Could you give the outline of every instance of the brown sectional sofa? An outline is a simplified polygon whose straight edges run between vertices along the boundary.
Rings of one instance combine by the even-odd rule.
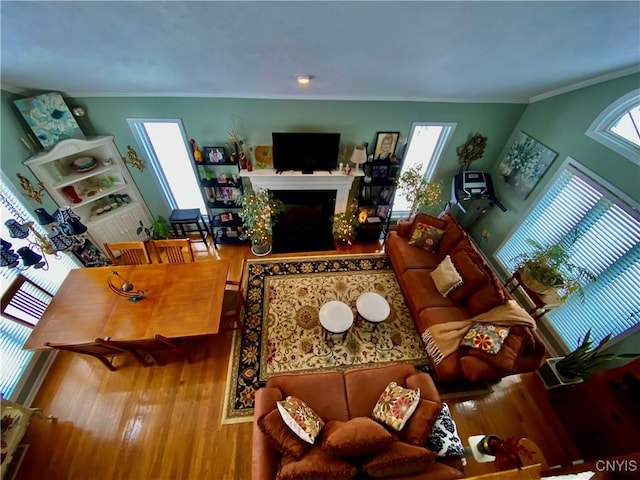
[[[441,323],[469,319],[504,303],[511,297],[475,245],[458,223],[449,213],[439,218],[420,214],[412,221],[399,221],[396,230],[389,233],[385,247],[409,309],[421,335],[430,326]],[[542,361],[545,353],[544,345],[534,329],[520,325],[512,327],[500,351],[494,355],[474,348],[459,347],[455,353],[448,356],[439,364],[434,366],[437,381],[471,381],[496,380],[512,374],[535,371]],[[446,297],[437,290],[430,274],[440,263],[448,254],[465,282]],[[414,224],[419,222],[436,227],[445,231],[433,253],[408,244]]]
[[[371,417],[375,404],[387,385],[392,381],[409,388],[419,387],[422,399],[441,403],[440,398],[432,379],[428,374],[418,372],[412,365],[394,365],[390,366],[354,369],[343,372],[277,375],[269,378],[265,387],[256,392],[253,429],[252,480],[275,480],[282,457],[258,426],[258,420],[276,408],[276,403],[290,395],[300,398],[326,422],[330,420],[346,421],[358,417]],[[392,477],[404,480],[441,480],[463,478],[460,460],[456,458],[443,460],[438,458],[424,473]],[[312,450],[321,448],[318,439]],[[356,478],[369,478],[364,475]]]

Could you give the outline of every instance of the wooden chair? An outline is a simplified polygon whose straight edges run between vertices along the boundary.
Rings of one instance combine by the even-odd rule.
[[[243,262],[241,276],[239,281],[227,280],[225,290],[220,325],[220,330],[239,330],[244,331],[244,325],[242,316],[244,301],[244,290],[243,285],[246,268],[246,258]]]
[[[1,312],[3,316],[29,327],[34,327],[39,321],[48,305],[54,295],[19,273],[2,296],[1,301]]]
[[[91,356],[101,361],[109,370],[113,371],[117,370],[111,359],[115,356],[124,354],[125,352],[117,348],[95,341],[90,343],[78,344],[68,345],[70,344],[53,344],[47,341],[44,345],[50,348],[82,354]]]
[[[127,352],[131,354],[146,367],[152,364],[144,356],[150,357],[156,365],[163,365],[158,356],[159,353],[169,351],[179,351],[189,363],[193,363],[186,349],[174,341],[159,334],[156,334],[153,339],[133,340],[122,341],[108,338],[102,339],[99,338],[95,341],[107,347],[116,349],[122,352]]]
[[[133,241],[129,242],[113,242],[104,244],[107,254],[114,265],[130,265],[151,264],[152,262],[146,243],[142,241]]]
[[[195,261],[190,239],[186,238],[181,239],[172,239],[152,240],[151,242],[156,253],[159,263],[163,263],[163,254],[168,263],[187,263]]]

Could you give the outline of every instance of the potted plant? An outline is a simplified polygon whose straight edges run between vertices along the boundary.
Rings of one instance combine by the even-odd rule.
[[[515,268],[523,282],[528,288],[542,295],[553,295],[556,302],[565,302],[572,294],[577,294],[584,303],[585,297],[583,282],[596,280],[596,276],[585,268],[574,264],[571,260],[572,249],[580,236],[579,230],[575,229],[559,242],[547,245],[542,244],[530,238],[526,241],[534,248],[533,252],[520,254],[513,259],[517,262]],[[552,300],[546,303],[554,303]]]
[[[252,246],[252,253],[259,256],[266,255],[271,252],[272,227],[277,215],[284,211],[284,204],[266,189],[255,189],[247,192],[239,197],[235,202],[243,208],[239,214],[242,219],[247,234],[251,240]]]
[[[333,226],[332,232],[337,248],[347,248],[354,239],[356,227],[358,226],[358,221],[353,212],[349,212],[339,213],[334,215],[331,219]]]
[[[564,357],[549,358],[538,370],[538,374],[541,378],[546,388],[550,389],[569,384],[578,383],[591,376],[594,372],[607,369],[612,361],[616,360],[629,359],[640,357],[640,353],[615,354],[603,353],[611,339],[611,334],[606,335],[594,348],[591,338],[591,329],[589,329],[576,349]]]
[[[155,240],[168,238],[170,226],[167,220],[163,216],[158,216],[151,224],[149,227],[145,226],[141,220],[139,221],[139,225],[136,232],[139,235],[144,232],[147,237]]]
[[[422,171],[422,164],[406,169],[401,175],[398,182],[398,189],[405,195],[411,206],[409,214],[409,218],[419,211],[427,211],[427,213],[435,207],[441,206],[442,185],[440,183],[427,181]]]

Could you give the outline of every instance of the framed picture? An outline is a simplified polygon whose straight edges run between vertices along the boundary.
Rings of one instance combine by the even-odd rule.
[[[380,189],[379,196],[379,201],[382,203],[388,204],[390,202],[393,192],[393,188],[390,186],[385,186]]]
[[[230,212],[219,213],[219,219],[221,223],[224,223],[233,221],[233,214],[234,213]]]
[[[227,162],[226,154],[224,146],[203,146],[204,162],[207,164],[218,164]]]
[[[558,154],[520,130],[516,136],[513,143],[508,150],[498,167],[499,171],[506,183],[515,188],[518,194],[521,199],[526,199]]]
[[[85,139],[85,136],[66,104],[60,93],[54,92],[23,99],[15,100],[14,103],[27,124],[44,149],[49,150],[60,141],[68,138]]]
[[[377,208],[376,212],[376,216],[377,216],[381,218],[386,218],[389,212],[390,208],[390,206],[386,205],[379,205]]]
[[[399,136],[399,132],[378,132],[376,136],[374,155],[374,161],[390,161],[395,151]]]
[[[391,180],[394,180],[398,178],[400,173],[400,166],[398,165],[392,165],[389,170],[388,178]]]
[[[387,178],[388,169],[388,165],[373,165],[372,168],[372,178]]]

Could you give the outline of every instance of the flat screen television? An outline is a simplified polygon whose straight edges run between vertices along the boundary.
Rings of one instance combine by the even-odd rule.
[[[299,170],[305,173],[311,173],[322,170],[333,170],[337,168],[340,138],[340,133],[296,133],[272,132],[272,151],[274,166],[278,174],[286,170]]]

